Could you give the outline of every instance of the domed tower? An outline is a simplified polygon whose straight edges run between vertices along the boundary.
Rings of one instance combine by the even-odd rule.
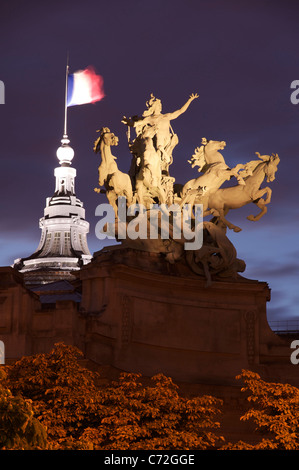
[[[76,170],[71,166],[74,155],[74,151],[70,144],[67,133],[67,107],[99,100],[104,96],[101,77],[95,75],[91,68],[69,76],[69,67],[67,59],[65,90],[64,131],[60,146],[56,153],[60,166],[54,169],[54,175],[56,180],[54,196],[46,198],[46,206],[44,210],[44,216],[40,219],[41,237],[37,249],[30,257],[16,259],[13,266],[24,274],[25,284],[33,286],[60,280],[72,280],[76,279],[75,273],[84,265],[90,262],[92,258],[87,243],[87,235],[89,231],[89,224],[85,219],[85,210],[82,203],[75,194],[75,184]],[[68,83],[71,83],[71,91],[74,96],[74,79],[77,84],[76,88],[75,99],[70,94]]]
[[[65,133],[56,154],[60,164],[54,171],[56,182],[54,196],[46,198],[46,206],[44,210],[44,216],[40,219],[41,237],[36,251],[30,257],[15,260],[14,267],[24,274],[25,283],[31,285],[42,284],[63,279],[71,280],[75,278],[73,273],[92,259],[87,242],[87,235],[89,231],[89,224],[85,219],[85,210],[82,203],[75,194],[75,185],[76,169],[71,166],[74,155],[74,151],[69,144],[68,137]]]

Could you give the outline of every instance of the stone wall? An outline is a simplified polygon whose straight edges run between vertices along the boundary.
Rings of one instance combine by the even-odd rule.
[[[81,269],[79,282],[82,289],[81,302],[68,299],[47,303],[42,303],[39,296],[25,286],[23,276],[14,269],[6,267],[0,269],[0,339],[4,342],[6,359],[17,359],[25,355],[49,352],[57,342],[74,345],[82,351],[86,359],[100,365],[109,366],[121,370],[141,373],[146,377],[161,372],[170,376],[176,381],[226,386],[235,385],[235,378],[244,368],[258,371],[265,379],[299,385],[297,370],[290,362],[290,346],[271,331],[267,321],[266,305],[270,298],[270,290],[266,282],[248,280],[240,276],[234,279],[216,279],[208,288],[205,281],[181,264],[169,265],[159,254],[126,250],[104,250],[95,256],[92,262]]]
[[[62,341],[68,344],[75,344],[74,338],[77,330],[76,323],[78,320],[78,308],[77,303],[69,300],[59,301],[54,304],[43,305],[40,301],[38,296],[25,286],[23,275],[16,270],[10,267],[2,267],[0,270],[0,340],[4,341],[5,349],[5,358],[9,360],[13,359],[17,359],[25,355],[49,352],[56,342]]]
[[[270,364],[285,367],[290,370],[289,349],[270,329],[266,316],[266,304],[270,299],[270,290],[267,283],[248,280],[239,276],[235,279],[217,279],[208,288],[205,281],[182,266],[169,267],[158,254],[134,252],[134,250],[109,250],[101,253],[87,266],[81,270],[82,290],[81,312],[85,320],[78,337],[78,344],[88,358],[98,363],[109,364],[123,370],[139,372],[147,376],[162,372],[180,381],[221,384],[235,384],[235,376],[245,368],[267,371]]]

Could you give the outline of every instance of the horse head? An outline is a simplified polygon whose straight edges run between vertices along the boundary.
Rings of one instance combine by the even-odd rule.
[[[267,178],[267,182],[271,182],[275,180],[275,174],[278,168],[277,168],[280,161],[278,154],[266,155],[261,156],[257,151],[256,153],[260,159],[261,159],[266,163],[264,171]]]
[[[101,133],[100,134],[99,138],[95,141],[94,146],[94,152],[97,153],[101,150],[101,145],[103,144],[108,147],[113,146],[117,146],[119,141],[118,137],[113,134],[108,127],[104,127],[99,130],[96,131]]]
[[[275,174],[278,168],[277,168],[280,161],[278,154],[272,154],[269,160],[269,162],[267,166],[267,182],[271,182],[274,181],[275,177]]]
[[[204,145],[206,150],[208,151],[215,152],[213,151],[223,150],[226,146],[226,142],[224,141],[220,141],[208,140],[204,138],[202,140],[202,145]]]
[[[195,166],[199,166],[199,173],[206,163],[209,164],[219,160],[224,161],[223,157],[218,151],[224,149],[226,145],[226,141],[219,141],[209,140],[205,138],[202,138],[201,146],[196,148],[194,153],[189,161],[193,168]]]
[[[223,155],[218,151],[224,149],[226,145],[226,141],[220,141],[208,140],[204,137],[202,140],[202,146],[205,160],[208,165],[210,164],[217,163],[224,163],[225,165],[225,161]]]

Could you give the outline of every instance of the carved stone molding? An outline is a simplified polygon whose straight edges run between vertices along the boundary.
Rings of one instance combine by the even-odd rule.
[[[247,352],[248,362],[250,365],[254,363],[254,359],[256,354],[256,348],[255,343],[256,345],[255,330],[255,323],[257,315],[255,311],[250,310],[245,312],[244,313],[244,317],[246,325],[246,334]]]
[[[122,308],[121,323],[121,344],[122,348],[126,348],[130,342],[131,338],[132,322],[132,306],[130,301],[130,297],[126,295],[123,295],[121,301]]]

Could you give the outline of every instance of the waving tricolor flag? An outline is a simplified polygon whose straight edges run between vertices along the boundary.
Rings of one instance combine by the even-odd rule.
[[[78,105],[97,102],[104,98],[103,78],[95,73],[94,69],[90,66],[84,70],[79,71],[73,74],[68,75],[67,103],[67,107]]]

